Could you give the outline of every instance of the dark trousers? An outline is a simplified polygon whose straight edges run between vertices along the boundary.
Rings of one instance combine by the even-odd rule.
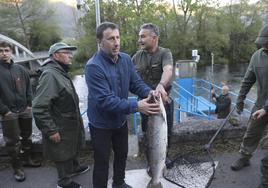
[[[112,149],[114,153],[113,174],[113,185],[121,185],[124,183],[126,162],[128,150],[128,128],[126,122],[121,128],[115,129],[102,129],[96,128],[92,126],[90,128],[92,142],[94,153],[94,158],[93,181],[93,188],[107,188],[108,177],[109,171],[109,163],[110,149]]]
[[[79,163],[77,157],[76,158],[65,161],[56,161],[55,163],[58,174],[58,185],[62,186],[67,185],[70,183],[71,183],[72,180],[70,176],[80,164]]]
[[[168,147],[170,147],[170,141],[172,133],[173,124],[174,108],[174,102],[170,97],[171,101],[172,102],[164,104],[165,108],[167,117],[168,135]],[[148,126],[148,116],[144,114],[141,113],[141,120],[142,130],[145,134]]]
[[[24,112],[18,113],[13,113],[7,116],[1,116],[1,121],[3,133],[4,141],[5,139],[5,146],[8,153],[11,158],[11,162],[13,169],[16,169],[21,168],[22,165],[22,161],[21,163],[22,158],[26,158],[30,155],[32,143],[31,139],[32,129],[32,119],[31,110],[27,108]]]

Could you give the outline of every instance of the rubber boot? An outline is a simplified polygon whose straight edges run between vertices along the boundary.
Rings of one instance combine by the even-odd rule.
[[[15,180],[19,182],[23,182],[26,178],[25,174],[23,170],[24,169],[19,168],[21,169],[14,169],[14,176]]]
[[[5,142],[5,147],[8,154],[11,158],[11,164],[14,171],[14,177],[16,181],[21,182],[25,180],[25,174],[22,169],[22,165],[21,160],[19,155],[20,153],[21,147],[21,143],[19,137],[20,132],[18,122],[17,120],[7,120],[9,121],[4,121],[2,122],[2,126],[3,134]]]
[[[262,156],[260,168],[261,170],[261,179],[260,184],[258,188],[267,188],[268,186],[268,154],[267,143],[266,141],[265,145],[262,146]]]
[[[232,163],[231,168],[233,171],[238,171],[245,167],[250,165],[250,158],[246,156],[241,156],[241,157]]]
[[[40,167],[42,163],[32,160],[32,142],[31,138],[32,130],[32,118],[28,118],[26,119],[19,119],[19,123],[21,134],[20,132],[22,148],[20,152],[20,158],[21,156],[23,166],[28,167]]]
[[[21,182],[25,180],[26,179],[25,174],[22,168],[22,164],[21,159],[19,156],[20,148],[20,142],[18,142],[15,146],[9,147],[8,146],[6,147],[9,154],[11,158],[11,164],[14,171],[14,177],[16,181]]]

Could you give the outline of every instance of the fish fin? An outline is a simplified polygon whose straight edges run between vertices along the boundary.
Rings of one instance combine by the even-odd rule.
[[[157,183],[153,183],[152,180],[148,183],[147,188],[163,188],[162,183],[161,182]]]

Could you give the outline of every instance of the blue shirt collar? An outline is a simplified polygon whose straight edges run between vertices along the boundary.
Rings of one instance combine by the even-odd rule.
[[[118,56],[118,60],[117,58],[116,62],[108,55],[102,50],[100,49],[98,52],[98,54],[102,56],[107,60],[109,61],[107,62],[113,63],[113,64],[118,62],[121,57],[121,52],[119,52]]]

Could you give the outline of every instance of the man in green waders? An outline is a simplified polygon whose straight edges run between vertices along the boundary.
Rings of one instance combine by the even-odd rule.
[[[252,86],[256,83],[257,91],[257,98],[254,106],[252,110],[253,115],[251,116],[249,124],[240,147],[240,157],[231,165],[231,169],[235,171],[241,170],[243,168],[250,165],[250,159],[253,153],[256,149],[261,139],[261,142],[266,155],[262,160],[261,168],[262,174],[261,185],[258,187],[261,188],[268,187],[268,123],[268,117],[266,114],[261,118],[257,118],[258,116],[253,114],[267,105],[268,93],[268,74],[267,76],[268,68],[268,25],[265,25],[260,31],[255,43],[261,46],[252,56],[246,73],[243,80],[237,100],[236,104],[237,112],[240,113],[243,111],[244,105],[244,101],[248,92],[249,92]]]

